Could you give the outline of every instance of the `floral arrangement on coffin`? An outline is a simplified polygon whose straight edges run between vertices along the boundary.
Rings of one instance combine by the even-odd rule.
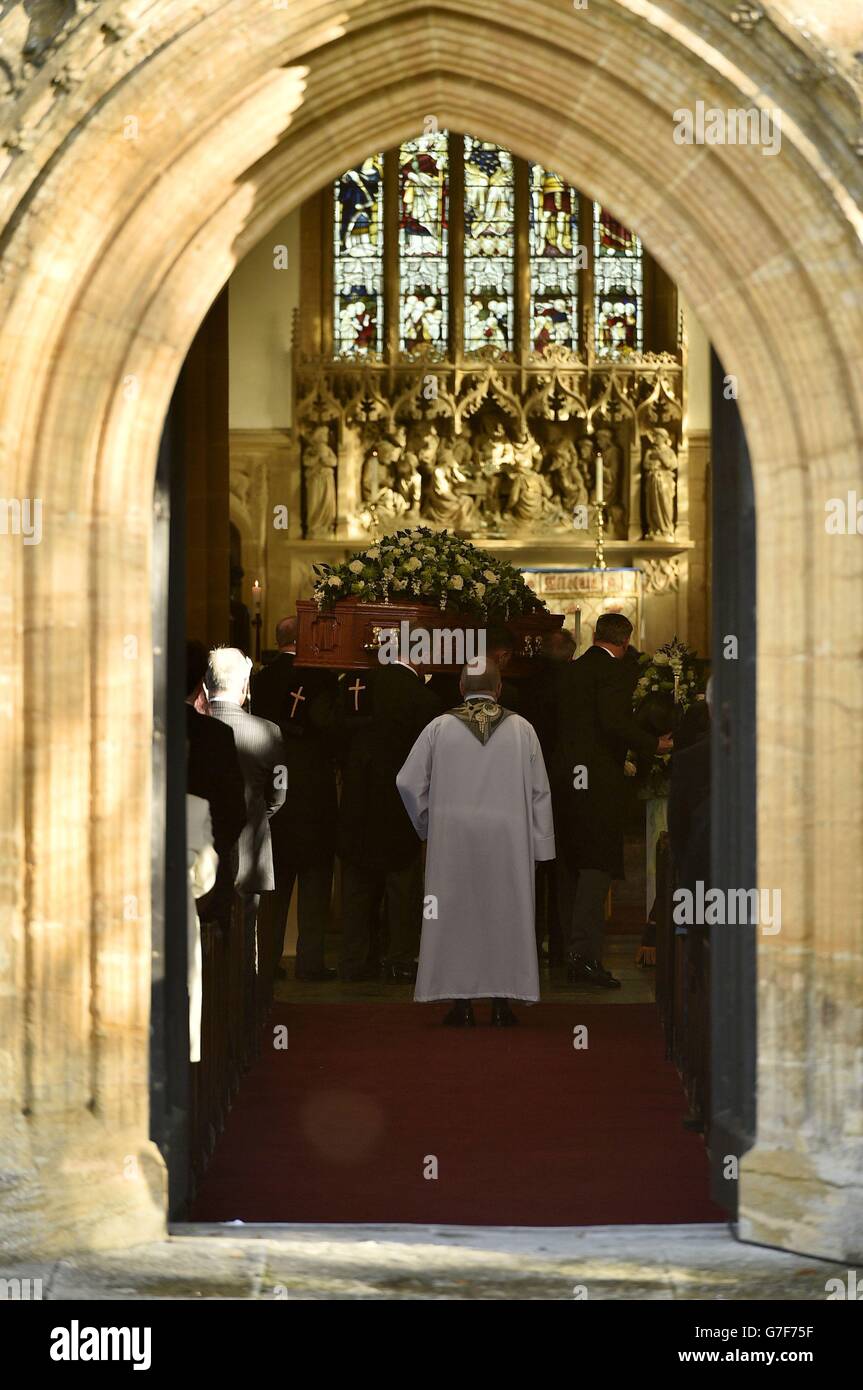
[[[448,532],[419,527],[392,533],[337,566],[322,564],[313,566],[317,579],[312,593],[319,609],[331,607],[337,600],[347,598],[369,602],[412,602],[438,605],[442,611],[449,608],[487,618],[491,615],[503,620],[534,612],[546,611],[546,605],[531,590],[520,573],[509,564]]]
[[[676,637],[661,647],[653,656],[644,652],[638,657],[639,676],[633,692],[634,712],[657,733],[667,731],[653,729],[656,716],[651,721],[650,714],[663,708],[672,711],[673,729],[678,727],[685,714],[695,702],[704,699],[704,688],[700,663],[695,653]],[[656,754],[639,790],[639,795],[646,799],[668,795],[670,784],[670,768],[671,754]],[[627,770],[635,774],[635,766],[629,762]]]

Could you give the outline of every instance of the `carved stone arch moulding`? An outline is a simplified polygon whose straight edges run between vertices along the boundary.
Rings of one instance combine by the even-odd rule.
[[[55,516],[38,552],[2,546],[3,595],[19,595],[27,621],[3,623],[4,663],[21,698],[1,732],[12,777],[2,832],[19,851],[0,917],[0,955],[12,962],[4,996],[11,1038],[3,1101],[15,1119],[4,1154],[3,1202],[15,1254],[136,1244],[165,1233],[165,1166],[151,1138],[148,1075],[151,969],[152,691],[138,664],[124,659],[122,634],[137,631],[145,651],[152,635],[153,537],[129,518],[149,511],[164,415],[186,348],[239,256],[337,170],[339,149],[351,159],[409,136],[418,108],[485,119],[491,139],[524,146],[620,209],[665,258],[741,388],[740,403],[756,485],[759,606],[769,615],[758,657],[758,882],[782,887],[782,933],[758,937],[758,1132],[740,1167],[740,1232],[746,1238],[842,1260],[860,1258],[861,1110],[848,1023],[861,992],[861,863],[846,848],[863,830],[860,770],[836,731],[861,704],[861,674],[846,654],[862,642],[861,575],[817,518],[819,499],[859,489],[862,398],[853,352],[861,331],[859,97],[834,58],[784,24],[785,1],[768,6],[751,39],[714,2],[595,0],[589,20],[562,24],[559,0],[520,5],[292,0],[291,4],[150,1],[126,8],[133,33],[118,43],[101,30],[103,13],[115,33],[120,6],[109,0],[64,31],[10,105],[0,158],[6,220],[0,344],[4,373],[4,430],[14,491],[50,498]],[[765,161],[757,150],[677,148],[669,138],[669,111],[714,89],[740,107],[766,92],[784,111],[782,158]],[[568,82],[567,118],[555,120],[553,92],[538,89],[534,74],[554,63]],[[107,134],[119,131],[133,101],[150,111],[135,147]],[[4,58],[15,73],[5,36],[19,32],[23,5],[0,11]],[[141,395],[131,412],[116,386],[128,371],[140,373]],[[821,81],[787,77],[787,68],[805,48]],[[88,74],[73,91],[51,83],[66,63]],[[132,786],[140,789],[120,819],[99,813]],[[118,907],[118,884],[140,909],[132,921]],[[64,616],[63,648],[52,638],[59,604]],[[32,1155],[44,1157],[52,1182],[42,1181]],[[94,899],[104,903],[105,920],[93,925]],[[417,17],[434,42],[417,44]],[[359,107],[355,74],[369,77]],[[385,31],[388,61],[374,63]]]

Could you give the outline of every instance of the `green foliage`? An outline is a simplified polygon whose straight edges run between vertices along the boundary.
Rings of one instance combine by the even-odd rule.
[[[314,597],[320,609],[329,608],[340,598],[354,597],[360,600],[435,604],[442,608],[489,618],[505,619],[545,609],[545,604],[530,589],[521,574],[511,565],[448,532],[421,527],[395,532],[337,566],[315,565]]]
[[[675,637],[665,644],[653,655],[642,653],[639,658],[639,678],[633,691],[633,704],[636,715],[649,703],[664,695],[674,701],[679,720],[695,700],[704,698],[704,687],[696,654]],[[639,795],[645,799],[669,795],[671,754],[656,754],[653,759],[646,777],[639,787]]]

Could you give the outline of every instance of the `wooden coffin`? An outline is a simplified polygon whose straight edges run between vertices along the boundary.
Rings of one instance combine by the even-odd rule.
[[[344,598],[329,609],[320,611],[313,600],[299,601],[297,605],[298,624],[296,664],[309,667],[328,667],[343,670],[370,669],[378,665],[378,648],[383,635],[393,630],[399,632],[402,621],[426,627],[432,635],[437,631],[478,630],[486,624],[475,616],[440,610],[439,606],[403,603],[364,602]],[[506,625],[515,640],[515,649],[506,675],[528,675],[533,657],[539,652],[544,634],[563,626],[563,614],[537,612],[508,620]],[[439,672],[458,671],[458,663],[434,660],[422,666],[424,670]],[[441,657],[446,655],[446,643],[442,643]]]

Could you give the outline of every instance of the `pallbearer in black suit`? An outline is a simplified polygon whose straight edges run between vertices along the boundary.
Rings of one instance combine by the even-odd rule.
[[[248,713],[243,707],[247,698],[252,662],[237,648],[216,648],[209,653],[205,687],[211,715],[232,729],[245,786],[246,822],[239,839],[236,887],[242,901],[248,946],[254,948],[257,914],[261,893],[273,891],[275,885],[269,820],[284,803],[286,792],[287,766],[279,725]]]
[[[594,983],[606,988],[619,988],[619,983],[601,964],[605,901],[612,878],[624,878],[623,857],[625,786],[624,765],[628,749],[647,754],[671,750],[671,737],[648,734],[636,723],[632,713],[632,679],[623,660],[633,627],[624,614],[606,613],[597,620],[593,645],[581,658],[565,667],[558,689],[558,734],[552,773],[556,844],[560,868],[559,891],[570,980]]]
[[[275,628],[279,655],[251,679],[251,712],[277,723],[282,731],[288,770],[286,803],[271,821],[275,883],[274,906],[277,959],[281,958],[288,913],[295,881],[298,885],[298,933],[295,979],[314,982],[334,978],[337,971],[326,967],[324,957],[325,934],[330,912],[337,819],[336,781],[332,742],[328,734],[337,684],[335,672],[295,666],[296,618],[284,618]]]
[[[521,683],[521,713],[533,726],[538,737],[546,768],[551,768],[557,727],[558,686],[563,673],[574,657],[576,646],[573,633],[564,627],[545,634],[540,651],[532,661],[530,673]],[[564,958],[564,947],[558,900],[558,868],[555,860],[543,860],[536,863],[536,933],[538,950],[547,936],[548,942],[548,963],[553,966],[562,965]]]
[[[406,661],[382,665],[364,675],[372,690],[372,713],[368,725],[355,732],[345,764],[339,827],[339,854],[342,861],[343,916],[340,973],[347,980],[362,978],[366,973],[372,920],[384,896],[389,934],[385,974],[393,979],[414,979],[422,919],[421,843],[404,808],[396,784],[396,776],[423,727],[440,712],[440,702],[425,685],[421,672]]]
[[[703,730],[700,737],[681,748],[683,740],[679,737],[672,762],[668,814],[668,827],[675,867],[677,886],[686,888],[694,894],[699,880],[705,885],[704,892],[711,886],[710,865],[710,747],[711,741],[709,719],[702,719]],[[706,706],[710,711],[712,700],[712,677],[707,683]],[[704,706],[699,704],[690,707],[690,714],[703,716]]]

